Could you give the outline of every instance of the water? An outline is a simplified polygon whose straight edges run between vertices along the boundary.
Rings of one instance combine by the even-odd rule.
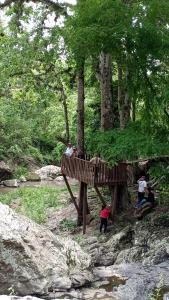
[[[126,281],[127,280],[114,276],[110,277],[105,279],[109,282],[106,284],[104,284],[99,287],[102,288],[106,290],[106,292],[112,292],[114,288],[114,287],[118,287],[120,285],[125,285]]]
[[[0,194],[4,194],[10,192],[15,192],[16,190],[16,189],[24,187],[48,187],[55,188],[59,186],[67,187],[66,186],[64,180],[58,180],[54,179],[56,180],[48,180],[34,181],[30,181],[19,183],[19,187],[18,188],[14,187],[10,187],[0,186]],[[76,185],[79,183],[76,180],[70,179],[68,180],[71,185]]]

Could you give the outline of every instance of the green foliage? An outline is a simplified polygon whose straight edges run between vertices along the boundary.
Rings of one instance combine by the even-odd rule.
[[[70,137],[71,142],[76,145],[77,121],[76,101],[77,97],[76,73],[78,68],[85,59],[85,121],[86,149],[93,154],[99,153],[112,164],[121,159],[132,159],[143,157],[168,154],[169,141],[169,96],[168,57],[169,35],[168,25],[169,13],[169,2],[165,0],[137,1],[133,1],[111,0],[89,0],[83,1],[79,0],[75,6],[71,8],[73,13],[66,19],[63,27],[59,28],[56,24],[50,29],[44,27],[51,11],[40,5],[32,7],[23,2],[20,11],[17,4],[10,7],[7,11],[10,21],[6,31],[1,24],[0,55],[0,134],[1,138],[0,153],[0,160],[10,159],[16,160],[24,155],[31,155],[40,163],[58,162],[66,146],[59,141],[65,141],[67,137],[63,99],[66,99],[69,119]],[[127,87],[132,104],[135,105],[135,121],[124,130],[114,129],[105,133],[99,133],[100,121],[100,89],[98,79],[98,56],[103,51],[111,54],[113,59],[113,106],[117,101],[118,80],[117,75],[117,65],[120,63],[124,70],[129,70],[129,81]],[[117,121],[119,118],[119,113],[117,108]],[[34,24],[28,27],[27,24]]]
[[[127,159],[130,160],[136,159],[139,157],[143,158],[156,156],[159,155],[165,155],[168,151],[169,143],[168,139],[164,141],[163,137],[157,137],[157,135],[148,132],[143,128],[139,122],[137,122],[132,124],[127,128],[123,130],[119,129],[115,129],[108,131],[104,133],[97,132],[97,134],[89,134],[87,143],[87,147],[90,152],[94,154],[100,153],[101,157],[103,158],[112,164],[119,160]]]
[[[151,178],[158,182],[158,187],[166,189],[166,190],[169,189],[168,185],[169,179],[169,172],[168,163],[156,162],[150,167],[149,172],[150,178]]]
[[[71,219],[64,218],[60,223],[60,227],[62,230],[71,231],[72,231],[77,228],[77,221],[75,221]]]
[[[29,145],[27,149],[27,154],[30,155],[35,158],[36,161],[42,163],[43,161],[43,157],[42,152],[41,154],[39,149],[34,147],[30,145]]]
[[[21,176],[24,176],[28,174],[28,169],[25,167],[21,165],[18,165],[14,171],[13,174],[13,178],[19,179]]]
[[[62,188],[56,188],[58,189],[53,188],[41,187],[36,188],[28,187],[24,187],[26,188],[21,188],[11,193],[10,192],[1,196],[1,202],[10,205],[12,208],[12,202],[16,200],[14,199],[19,199],[20,204],[18,207],[18,212],[23,214],[38,223],[44,223],[47,217],[47,208],[51,207],[58,208],[62,207],[62,205],[59,200],[61,191],[62,192],[66,190]]]

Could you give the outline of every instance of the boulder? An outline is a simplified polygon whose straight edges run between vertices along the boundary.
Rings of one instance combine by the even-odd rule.
[[[43,300],[43,299],[35,297],[29,296],[22,297],[14,296],[0,295],[0,300]]]
[[[103,235],[99,240],[95,237],[88,237],[81,242],[80,244],[85,251],[86,252],[90,254],[92,259],[93,264],[99,266],[106,266],[114,264],[120,252],[125,249],[129,249],[129,252],[132,245],[133,231],[130,226],[128,226],[118,233],[111,236],[109,240],[106,240],[106,236]]]
[[[0,161],[0,181],[5,180],[10,178],[12,174],[12,170],[10,168],[4,161]]]
[[[20,182],[26,182],[27,181],[25,176],[22,175],[19,179]]]
[[[12,287],[16,294],[21,296],[28,295],[42,295],[48,293],[49,290],[61,291],[65,291],[70,288],[80,286],[93,279],[89,269],[91,262],[90,256],[82,251],[80,246],[75,242],[69,239],[58,236],[54,236],[52,232],[37,224],[25,217],[17,214],[6,205],[0,204],[0,294],[7,294],[10,288]]]
[[[104,242],[102,246],[99,250],[101,253],[102,254],[98,262],[99,265],[105,265],[105,266],[113,264],[115,262],[120,251],[131,247],[132,243],[132,231],[130,227],[131,226],[128,226],[118,233],[112,236],[106,243]]]
[[[54,179],[61,174],[61,168],[57,166],[51,165],[47,165],[49,166],[45,166],[40,169],[35,171],[36,174],[39,175],[42,180],[48,180],[50,178]]]
[[[29,181],[35,182],[33,181],[37,182],[35,181],[41,181],[41,179],[39,175],[33,172],[29,172],[26,176],[26,180]]]
[[[19,185],[16,179],[10,179],[12,180],[7,180],[3,181],[3,184],[7,187],[13,187],[11,188],[15,187],[18,187]]]
[[[113,298],[120,300],[146,300],[150,299],[153,294],[154,290],[159,287],[163,288],[164,287],[168,287],[169,267],[169,262],[167,261],[164,263],[162,263],[156,266],[147,266],[145,267],[140,264],[125,264],[115,265],[107,267],[98,267],[93,270],[95,276],[101,279],[116,277],[125,280],[125,284],[121,284],[113,289]]]

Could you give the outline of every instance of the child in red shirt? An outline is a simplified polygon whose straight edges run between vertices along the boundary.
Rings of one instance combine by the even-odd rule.
[[[100,222],[101,220],[100,225],[100,232],[102,232],[102,228],[104,227],[104,233],[106,233],[107,229],[107,221],[110,213],[110,209],[105,206],[107,205],[103,205],[102,208],[102,210],[100,212]]]

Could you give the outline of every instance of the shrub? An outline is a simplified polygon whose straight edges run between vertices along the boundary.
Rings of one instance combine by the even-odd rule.
[[[71,219],[64,218],[60,223],[60,227],[62,230],[71,231],[73,231],[76,227],[77,229],[77,222]]]

